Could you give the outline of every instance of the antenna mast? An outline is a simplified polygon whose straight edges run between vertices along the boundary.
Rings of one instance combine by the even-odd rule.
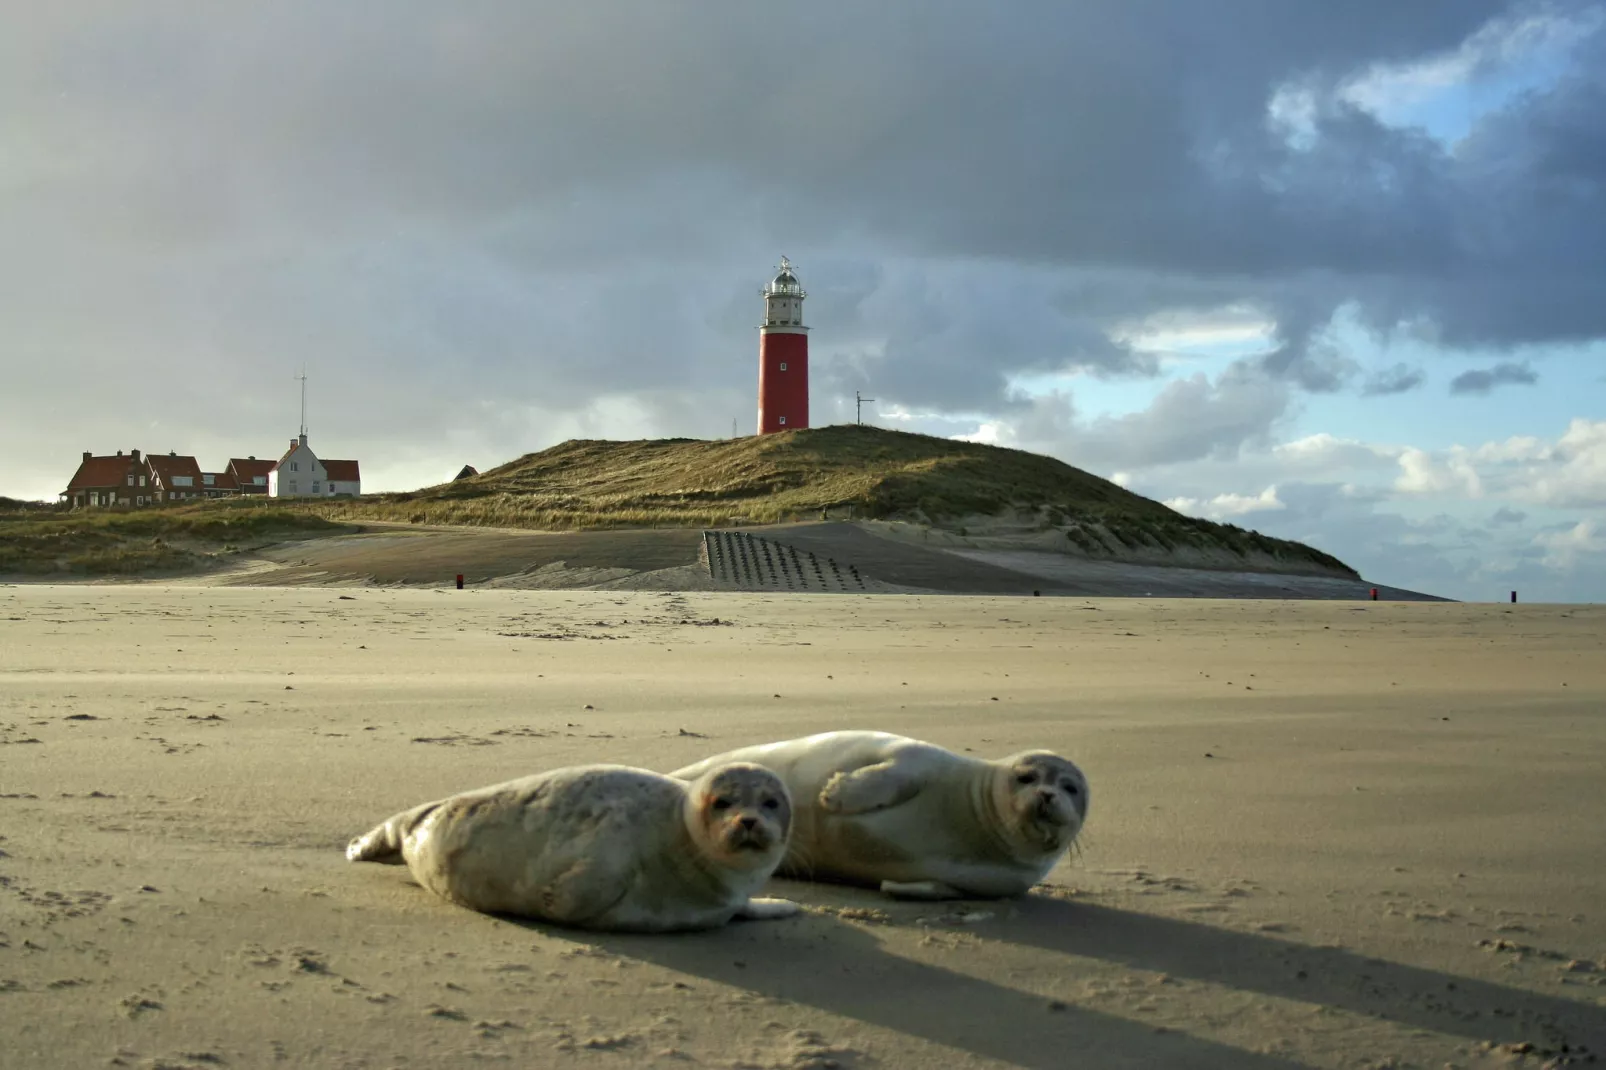
[[[855,395],[856,403],[856,424],[862,424],[862,405],[865,403],[873,403],[876,399],[870,398],[863,398],[856,389]]]
[[[296,377],[301,382],[301,406],[299,435],[304,439],[307,435],[306,416],[306,368],[305,363],[301,374]]]

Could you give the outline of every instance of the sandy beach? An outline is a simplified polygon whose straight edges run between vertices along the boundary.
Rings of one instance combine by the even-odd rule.
[[[480,1066],[851,1068],[976,1067],[1446,1067],[1585,1065],[1606,1049],[1606,607],[1382,602],[777,595],[595,591],[139,586],[0,586],[0,1067],[439,1067]],[[987,757],[1041,745],[1075,758],[1089,774],[1093,805],[1080,852],[1022,901],[906,905],[850,889],[776,881],[772,891],[808,905],[803,917],[675,937],[600,936],[476,915],[428,896],[399,868],[347,864],[342,845],[395,809],[559,764],[612,760],[662,770],[744,744],[844,726],[899,731]]]

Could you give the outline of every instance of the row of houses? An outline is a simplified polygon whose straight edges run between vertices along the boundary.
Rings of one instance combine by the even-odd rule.
[[[246,495],[291,498],[356,496],[361,493],[360,469],[357,460],[318,459],[304,434],[290,440],[289,450],[276,461],[232,457],[221,471],[203,472],[193,456],[143,454],[137,449],[102,457],[86,451],[78,468],[59,498],[73,508],[106,507],[135,507],[159,503]]]

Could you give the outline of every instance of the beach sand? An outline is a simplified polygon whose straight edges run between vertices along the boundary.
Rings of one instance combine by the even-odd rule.
[[[137,585],[0,587],[0,1067],[778,1067],[1445,1067],[1583,1065],[1606,1044],[1606,607],[1458,604],[279,588]],[[608,760],[663,770],[746,743],[850,726],[903,732],[986,757],[1044,745],[1082,763],[1093,791],[1083,848],[1030,897],[1011,901],[900,905],[854,889],[775,881],[773,891],[809,905],[804,917],[679,936],[602,936],[476,915],[423,893],[402,868],[347,864],[343,844],[399,808],[553,766]]]

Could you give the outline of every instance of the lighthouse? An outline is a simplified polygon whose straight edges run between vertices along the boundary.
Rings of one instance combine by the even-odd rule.
[[[808,382],[808,329],[802,323],[802,305],[806,294],[793,273],[791,263],[783,256],[774,277],[761,291],[765,301],[765,316],[760,331],[758,434],[809,427]]]

